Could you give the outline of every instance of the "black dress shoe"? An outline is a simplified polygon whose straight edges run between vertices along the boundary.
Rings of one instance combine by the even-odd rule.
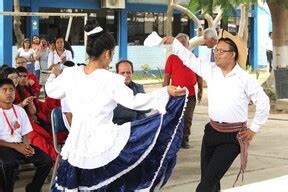
[[[184,141],[183,143],[182,141],[181,148],[186,149],[190,149],[191,147],[191,146],[188,141]]]

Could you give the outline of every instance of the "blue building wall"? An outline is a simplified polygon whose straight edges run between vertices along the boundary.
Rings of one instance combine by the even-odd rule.
[[[252,30],[251,34],[252,42],[254,44],[251,45],[253,51],[251,52],[252,56],[250,60],[251,65],[252,63],[253,70],[263,69],[267,69],[266,45],[266,43],[269,37],[269,32],[272,31],[272,26],[271,15],[268,6],[258,7],[260,6],[253,6],[254,11],[254,15],[252,25]]]
[[[125,10],[121,10],[119,14],[119,18],[121,22],[119,22],[118,31],[117,31],[120,44],[116,49],[116,53],[113,60],[112,65],[119,59],[124,59],[126,58],[132,60],[135,64],[135,69],[141,69],[141,65],[148,64],[153,68],[163,68],[165,63],[166,56],[164,48],[157,48],[153,49],[142,46],[127,46],[127,30],[128,32],[127,15],[127,11],[137,11],[156,12],[165,13],[167,10],[167,6],[162,4],[161,5],[133,3],[128,3]],[[267,65],[266,62],[265,47],[263,39],[265,39],[272,27],[269,9],[254,6],[253,11],[253,16],[251,24],[251,32],[250,47],[251,47],[249,63],[253,65],[253,69],[263,68]],[[50,8],[76,8],[97,10],[100,9],[100,0],[24,0],[20,0],[21,6],[27,6],[31,11],[35,12],[39,11],[41,7]],[[12,63],[12,51],[10,48],[12,44],[12,17],[0,16],[0,63]],[[39,21],[38,17],[32,17],[29,19],[30,27],[28,31],[30,36],[39,32]],[[85,62],[85,51],[83,47],[75,46],[75,62]],[[12,1],[2,1],[0,4],[0,11],[12,11]],[[193,23],[190,23],[190,28],[194,28]],[[198,55],[198,50],[193,51]],[[193,37],[193,30],[191,30],[191,34]],[[15,54],[15,49],[13,55]]]
[[[0,65],[5,64],[11,65],[12,51],[12,18],[10,17],[6,17],[0,16]],[[13,10],[12,9],[12,1],[4,1],[0,1],[0,12],[9,11]]]

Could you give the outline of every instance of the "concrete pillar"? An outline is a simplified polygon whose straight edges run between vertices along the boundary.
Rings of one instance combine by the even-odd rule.
[[[195,27],[197,30],[195,23],[191,20],[189,20],[189,31],[190,31],[189,35],[190,39],[197,35],[196,30],[195,32]],[[199,55],[199,48],[198,47],[196,48],[192,51],[194,53],[192,54]]]
[[[28,34],[30,38],[34,35],[39,35],[39,16],[31,16],[33,17],[29,17],[27,18],[27,22],[28,26],[27,24],[28,29],[27,29],[28,31],[27,36]],[[31,12],[39,12],[39,0],[31,0]]]
[[[128,27],[127,16],[127,12],[124,8],[123,10],[119,10],[118,19],[118,35],[119,53],[119,59],[127,59],[127,54],[128,36]]]
[[[0,66],[3,64],[7,64],[10,66],[12,66],[12,39],[13,35],[12,26],[12,17],[10,16],[0,16]],[[13,1],[0,1],[0,10],[1,12],[8,11],[8,12],[12,11]]]

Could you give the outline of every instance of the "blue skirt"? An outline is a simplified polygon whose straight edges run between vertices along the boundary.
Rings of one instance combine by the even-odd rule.
[[[171,97],[166,107],[166,112],[164,115],[157,113],[144,119],[131,122],[131,132],[129,140],[117,158],[106,165],[95,169],[83,169],[73,166],[66,160],[62,160],[58,169],[56,179],[51,190],[52,192],[69,190],[74,191],[95,191],[99,192],[118,191],[124,192],[138,190],[153,191],[162,187],[168,180],[176,163],[176,155],[181,145],[183,126],[183,111],[186,101],[186,97]]]

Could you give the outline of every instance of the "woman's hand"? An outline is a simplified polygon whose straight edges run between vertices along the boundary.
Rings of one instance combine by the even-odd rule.
[[[167,86],[167,90],[169,95],[172,96],[181,96],[186,94],[186,88],[183,88],[170,85],[171,86]]]
[[[53,67],[51,71],[51,73],[53,73],[56,77],[61,74],[62,70],[60,69],[60,65],[59,64],[54,66]]]

